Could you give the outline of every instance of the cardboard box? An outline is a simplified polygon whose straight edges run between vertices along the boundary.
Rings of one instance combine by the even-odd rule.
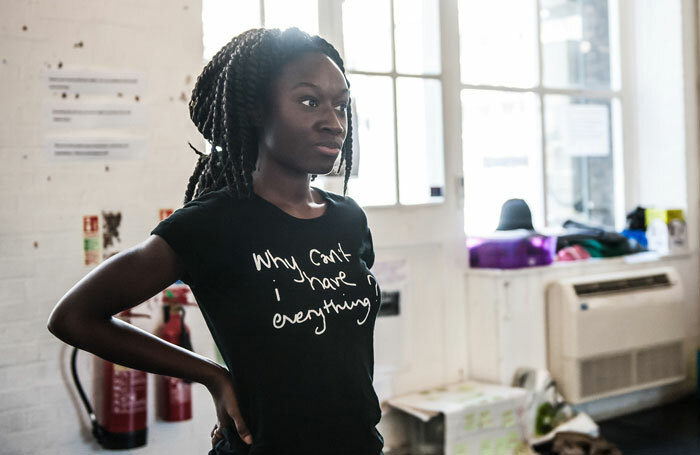
[[[469,381],[422,391],[417,393],[388,399],[388,404],[412,416],[411,421],[411,453],[417,455],[439,454],[454,455],[509,455],[529,453],[526,443],[527,431],[525,419],[525,409],[527,397],[527,391],[523,389]]]

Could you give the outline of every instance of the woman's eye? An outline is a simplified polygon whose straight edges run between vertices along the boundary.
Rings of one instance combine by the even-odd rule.
[[[301,103],[306,105],[310,107],[314,107],[318,106],[318,104],[316,100],[307,98],[307,99],[302,100]],[[305,103],[309,102],[308,103],[308,104]]]
[[[346,103],[341,103],[343,104],[338,105],[339,110],[344,111],[348,108],[346,107],[348,107]]]

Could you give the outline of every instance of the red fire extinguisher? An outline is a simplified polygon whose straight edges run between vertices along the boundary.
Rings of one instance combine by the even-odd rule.
[[[94,412],[85,394],[77,374],[76,361],[78,348],[73,348],[71,363],[72,374],[76,387],[88,413],[93,428],[92,433],[100,445],[106,449],[125,449],[138,447],[146,445],[147,437],[147,372],[129,368],[95,357],[94,395],[97,410]],[[130,322],[131,317],[151,317],[146,314],[133,314],[129,309],[117,315],[120,319]]]
[[[190,334],[190,330],[184,322],[185,312],[184,306],[194,304],[188,302],[187,296],[190,291],[187,286],[173,286],[163,291],[163,308],[164,322],[157,333],[164,340],[189,350],[193,350]],[[184,421],[192,418],[192,390],[191,381],[173,377],[162,375],[159,378],[159,415],[162,420],[170,422]]]

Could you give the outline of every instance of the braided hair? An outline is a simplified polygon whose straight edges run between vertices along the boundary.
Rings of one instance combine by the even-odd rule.
[[[297,28],[290,28],[285,30],[257,28],[246,31],[236,36],[213,56],[196,81],[189,104],[190,117],[203,137],[211,144],[211,152],[207,155],[190,146],[199,156],[193,173],[189,180],[185,194],[184,203],[212,191],[227,187],[240,198],[250,197],[252,190],[252,172],[256,164],[258,152],[258,139],[252,116],[256,105],[269,103],[267,87],[286,63],[310,51],[320,52],[328,56],[340,69],[349,87],[342,58],[332,45],[317,35],[311,36]],[[347,136],[342,148],[337,173],[344,164],[344,190],[345,195],[352,166],[352,124],[350,103],[346,106],[347,122]]]

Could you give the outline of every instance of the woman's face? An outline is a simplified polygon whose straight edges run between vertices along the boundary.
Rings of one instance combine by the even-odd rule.
[[[330,172],[336,159],[340,153],[347,134],[347,119],[346,108],[349,101],[349,91],[342,72],[329,57],[321,53],[309,52],[286,64],[280,73],[270,84],[269,105],[262,117],[259,142],[261,159],[272,159],[284,167],[303,174],[326,174]]]

